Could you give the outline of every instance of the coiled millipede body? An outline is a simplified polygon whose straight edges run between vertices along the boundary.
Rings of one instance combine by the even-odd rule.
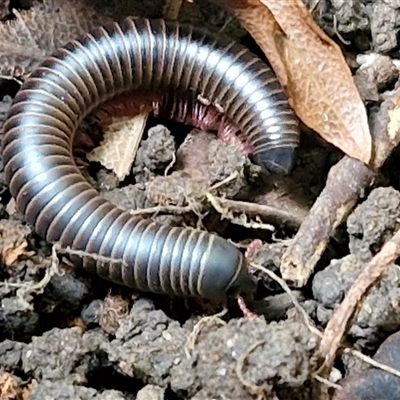
[[[299,137],[296,120],[276,78],[268,66],[243,47],[227,39],[187,26],[161,20],[129,19],[120,24],[115,23],[95,30],[81,38],[70,42],[42,63],[28,78],[15,98],[4,127],[3,156],[6,178],[18,208],[39,235],[49,242],[56,243],[61,247],[96,255],[79,257],[78,261],[84,268],[109,280],[144,291],[222,299],[231,293],[244,291],[249,280],[241,252],[234,246],[218,236],[194,229],[163,226],[124,212],[107,201],[83,178],[72,157],[72,143],[75,132],[84,117],[103,102],[127,90],[136,90],[153,93],[182,93],[196,98],[200,97],[219,107],[239,127],[253,147],[255,160],[268,167],[286,170],[291,165]]]

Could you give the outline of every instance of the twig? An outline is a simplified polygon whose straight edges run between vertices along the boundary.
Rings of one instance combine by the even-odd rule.
[[[337,227],[344,221],[360,197],[363,190],[372,184],[375,174],[361,162],[346,156],[333,167],[329,173],[325,187],[312,207],[309,214],[301,226],[293,240],[289,245],[282,258],[281,269],[283,279],[291,281],[295,285],[301,287],[305,285],[335,232]]]
[[[301,316],[302,316],[304,323],[312,333],[320,337],[324,336],[315,326],[313,322],[307,313],[298,301],[296,297],[291,290],[284,280],[278,276],[270,270],[258,264],[250,263],[250,266],[263,272],[268,275],[271,279],[275,280],[289,296],[294,306]]]
[[[208,191],[212,191],[221,187],[231,182],[237,178],[239,174],[238,171],[235,171],[232,173],[226,178],[219,182],[218,182],[210,187]]]
[[[400,229],[395,234],[372,259],[358,277],[350,289],[342,302],[335,311],[327,325],[320,346],[319,351],[324,360],[324,365],[320,368],[329,371],[333,363],[341,343],[352,321],[356,316],[361,306],[362,301],[368,294],[371,288],[380,281],[390,267],[400,255]]]
[[[289,296],[293,304],[302,316],[306,325],[310,331],[320,337],[324,337],[326,333],[326,329],[324,334],[317,329],[306,312],[301,306],[284,280],[279,277],[273,272],[257,264],[251,263],[251,267],[262,271],[267,274],[279,284]],[[387,365],[381,363],[363,354],[359,351],[349,348],[344,348],[344,353],[350,353],[375,367],[400,377],[400,371],[397,370]],[[318,371],[312,375],[312,377],[324,384],[337,390],[342,390],[341,386],[332,382],[325,378],[319,375],[318,376]],[[400,246],[398,250],[400,254]],[[320,347],[322,346],[322,341]],[[320,367],[319,371],[321,371]]]
[[[351,43],[351,41],[349,41],[345,40],[342,36],[338,31],[337,26],[337,18],[335,13],[333,16],[333,28],[335,33],[341,42],[346,45],[350,45]]]
[[[342,390],[342,386],[341,386],[338,384],[331,382],[331,381],[316,374],[313,374],[312,377],[316,380],[322,383],[327,386],[336,390]]]
[[[291,229],[297,229],[307,216],[307,212],[299,213],[300,212],[295,213],[286,211],[275,207],[242,201],[232,200],[214,196],[223,207],[231,212],[235,212],[253,216],[259,216],[264,221],[266,221],[276,225],[285,226]]]
[[[376,368],[377,368],[392,374],[398,377],[400,377],[400,371],[396,369],[385,364],[379,362],[367,356],[360,352],[360,351],[348,348],[344,348],[344,353],[349,353],[369,364]]]
[[[400,141],[400,86],[381,105],[379,111],[370,111],[370,129],[373,137],[374,157],[371,168],[360,162],[345,156],[331,169],[324,189],[312,207],[309,214],[302,224],[296,236],[285,252],[282,261],[281,269],[283,278],[290,281],[299,286],[304,286],[307,282],[336,229],[345,219],[364,192],[374,183],[376,172],[383,164]]]
[[[180,206],[168,205],[166,206],[157,206],[141,209],[131,210],[129,213],[132,215],[157,214],[162,213],[167,213],[182,214],[187,213],[193,211],[193,206],[190,205],[186,206]]]
[[[221,214],[221,217],[230,220],[234,224],[246,227],[252,229],[262,229],[271,231],[275,231],[275,227],[271,225],[255,221],[250,220],[248,222],[247,217],[244,213],[239,217],[234,217],[232,213],[224,209],[220,202],[219,203],[220,198],[212,195],[211,193],[206,193],[206,196],[210,203],[217,212]]]

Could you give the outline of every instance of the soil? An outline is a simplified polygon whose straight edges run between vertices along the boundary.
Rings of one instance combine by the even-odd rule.
[[[0,399],[192,400],[313,399],[400,399],[400,378],[373,368],[350,353],[339,354],[328,383],[315,380],[316,360],[319,338],[313,331],[313,324],[322,331],[336,308],[367,263],[400,226],[400,182],[396,173],[400,155],[395,151],[371,187],[364,192],[344,224],[340,225],[307,285],[287,293],[278,281],[265,272],[250,270],[259,281],[256,299],[244,313],[236,301],[220,304],[194,299],[180,299],[141,293],[110,283],[79,269],[35,234],[16,209],[5,182],[4,173],[0,171]],[[279,276],[282,257],[295,235],[298,226],[324,187],[330,169],[344,155],[304,127],[295,167],[290,176],[278,177],[266,174],[253,164],[237,142],[223,142],[213,133],[196,130],[168,121],[150,118],[130,176],[121,183],[112,172],[82,158],[77,161],[90,181],[104,197],[123,209],[132,210],[158,207],[161,211],[151,216],[155,221],[175,226],[191,226],[214,232],[238,244],[254,264],[261,265]],[[399,84],[399,54],[400,0],[304,0],[319,25],[341,45],[355,76],[355,81],[368,110],[376,116],[382,104]],[[347,334],[346,345],[395,368],[400,368],[397,332],[400,327],[400,265],[393,264],[384,278],[371,289]],[[182,4],[179,20],[222,31],[259,53],[257,46],[235,20],[213,3],[203,0]],[[272,231],[264,227],[268,221],[257,220],[245,212],[222,217],[211,205],[204,194],[215,185],[214,196],[283,209],[287,218]],[[98,0],[90,3],[100,12],[117,19],[127,15],[162,17],[165,1]],[[0,87],[0,131],[15,90],[4,84]],[[309,319],[300,313],[293,303],[300,304]],[[93,134],[89,148],[100,139]],[[19,5],[29,8],[25,1]]]

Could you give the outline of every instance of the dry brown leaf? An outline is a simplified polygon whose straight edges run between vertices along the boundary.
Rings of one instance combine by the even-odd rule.
[[[56,49],[76,37],[85,33],[94,27],[107,23],[110,19],[96,13],[93,8],[86,6],[76,0],[35,0],[30,10],[26,11],[13,10],[16,19],[0,24],[0,76],[8,78],[22,78],[28,74],[42,61],[45,56],[50,54]]]
[[[274,34],[279,28],[279,27],[268,8],[261,4],[259,0],[211,0],[213,1],[226,9],[236,17],[240,21],[243,26],[251,35],[269,59],[269,61],[283,86],[287,85],[286,69],[283,63],[279,57],[272,56],[279,53],[274,38]]]
[[[18,245],[6,248],[3,249],[2,254],[3,260],[5,264],[5,265],[10,266],[18,259],[20,255],[25,254],[28,244],[25,240],[23,242]]]
[[[322,137],[342,150],[347,154],[366,163],[370,162],[372,146],[366,111],[355,85],[349,68],[339,48],[316,24],[301,0],[280,1],[274,0],[214,0],[234,14],[253,37],[267,56],[279,79],[284,87],[297,114],[304,123],[319,133]]]
[[[139,144],[147,121],[148,113],[146,112],[133,117],[127,117],[121,118],[107,126],[104,133],[104,138],[99,147],[95,148],[92,152],[87,155],[88,160],[100,162],[103,166],[113,171],[121,182],[129,173]]]
[[[17,400],[21,399],[21,389],[18,384],[16,378],[8,372],[2,371],[0,375],[0,400]]]
[[[29,257],[35,253],[28,250],[28,238],[32,232],[29,226],[22,224],[15,220],[3,219],[0,222],[0,261],[7,266],[10,266],[22,255]]]

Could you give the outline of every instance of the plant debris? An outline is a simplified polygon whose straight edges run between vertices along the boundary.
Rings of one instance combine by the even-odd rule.
[[[338,45],[323,32],[315,23],[301,0],[282,1],[268,0],[239,0],[233,1],[215,0],[234,14],[251,34],[264,52],[288,95],[290,102],[299,118],[308,126],[320,134],[323,138],[336,146],[349,156],[368,164],[371,158],[371,140],[365,107],[356,88],[349,68]]]
[[[395,33],[400,24],[396,2],[350,2],[311,0],[285,2],[262,0],[129,1],[115,0],[34,0],[27,2],[2,3],[0,7],[0,76],[20,83],[44,57],[69,40],[109,20],[120,20],[127,16],[164,17],[211,28],[237,39],[262,57],[264,52],[280,78],[300,119],[322,136],[302,125],[301,145],[292,175],[285,177],[266,174],[250,161],[242,143],[232,138],[218,139],[218,127],[204,122],[198,130],[169,121],[162,108],[164,97],[129,92],[102,105],[83,121],[74,140],[74,157],[83,175],[106,199],[128,212],[170,226],[189,226],[220,234],[241,249],[258,286],[255,299],[234,299],[226,304],[140,293],[93,276],[75,266],[68,251],[46,244],[23,220],[6,186],[4,172],[0,171],[0,399],[65,399],[170,400],[249,399],[357,400],[395,398],[400,371],[395,352],[400,327],[399,300],[399,227],[400,181],[398,177],[400,117],[399,47]],[[12,100],[5,86],[0,86],[0,132]],[[140,114],[140,134],[131,134],[132,119]],[[103,155],[96,154],[103,144]]]

